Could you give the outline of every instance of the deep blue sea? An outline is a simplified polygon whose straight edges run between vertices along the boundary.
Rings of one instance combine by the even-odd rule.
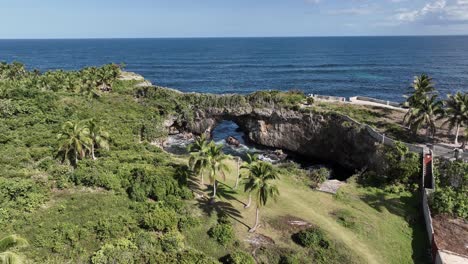
[[[309,38],[212,38],[190,39],[99,39],[77,40],[0,40],[0,61],[20,61],[26,64],[29,69],[37,68],[43,71],[51,69],[77,69],[85,66],[100,65],[112,62],[127,64],[126,69],[143,75],[155,84],[185,91],[192,91],[218,93],[247,93],[261,89],[277,89],[281,90],[300,89],[308,93],[347,96],[361,95],[396,101],[403,100],[401,94],[405,92],[414,76],[423,73],[428,73],[433,77],[442,96],[458,90],[468,91],[468,36],[454,36],[452,37],[331,37]]]

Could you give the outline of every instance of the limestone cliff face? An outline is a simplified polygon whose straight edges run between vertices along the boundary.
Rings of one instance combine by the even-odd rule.
[[[366,167],[379,171],[379,164],[380,160],[377,144],[364,128],[350,121],[345,117],[338,114],[328,113],[304,113],[297,111],[278,109],[255,109],[251,108],[229,109],[220,109],[216,108],[197,111],[194,120],[188,124],[185,129],[198,134],[209,132],[215,127],[216,123],[224,119],[232,120],[240,126],[252,141],[261,145],[288,150],[311,158],[334,162],[350,169],[360,169]]]

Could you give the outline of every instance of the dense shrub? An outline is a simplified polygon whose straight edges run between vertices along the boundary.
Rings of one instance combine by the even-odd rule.
[[[129,176],[129,183],[127,188],[127,192],[131,198],[137,201],[143,201],[149,198],[156,200],[164,200],[169,194],[178,195],[181,191],[177,182],[174,178],[174,168],[166,166],[157,167],[155,168],[147,166],[145,167],[132,169]]]
[[[178,223],[178,218],[176,213],[173,209],[157,207],[151,211],[144,214],[141,221],[141,224],[143,228],[153,231],[163,231],[176,230]]]
[[[312,188],[316,188],[321,184],[327,180],[330,176],[330,170],[324,167],[321,168],[312,170],[308,173],[308,175],[311,181],[311,186]]]
[[[436,191],[432,194],[431,207],[435,213],[445,213],[460,217],[468,220],[468,197],[467,193],[457,191],[453,188],[449,187],[442,187],[436,189]]]
[[[111,264],[115,263],[124,264],[132,264],[136,263],[135,260],[135,253],[137,252],[137,248],[134,243],[127,239],[121,239],[114,243],[109,243],[102,246],[100,250],[95,253],[91,260],[92,264]]]
[[[213,238],[219,243],[222,245],[227,245],[233,242],[233,241],[235,237],[234,230],[231,224],[229,223],[220,223],[212,227],[208,232],[209,236]]]
[[[330,244],[324,233],[320,229],[316,228],[310,228],[303,230],[293,235],[293,240],[300,245],[304,247],[311,248],[328,248]]]
[[[418,184],[419,182],[421,167],[421,161],[418,154],[409,151],[408,147],[400,142],[396,142],[394,147],[384,147],[385,155],[385,162],[387,166],[385,173],[387,180],[389,184],[403,184],[409,187],[412,184]]]
[[[218,264],[219,262],[207,256],[203,253],[193,249],[188,249],[178,253],[177,259],[177,263],[180,264]]]
[[[131,234],[131,232],[136,230],[137,224],[135,220],[130,215],[126,214],[119,214],[117,215],[112,215],[112,216],[100,219],[99,220],[94,228],[97,238],[103,241],[106,240],[118,238],[122,237],[126,237]]]
[[[0,177],[0,208],[9,209],[9,208],[24,211],[31,211],[36,208],[41,204],[44,203],[47,197],[47,192],[45,186],[30,179],[11,178],[4,178]]]
[[[254,264],[256,263],[254,259],[251,255],[251,254],[241,251],[236,251],[232,253],[231,253],[222,259],[223,263],[228,264]]]
[[[434,171],[436,178],[436,191],[431,196],[431,207],[435,213],[444,213],[463,218],[468,220],[468,164],[460,161],[441,161],[436,164]]]

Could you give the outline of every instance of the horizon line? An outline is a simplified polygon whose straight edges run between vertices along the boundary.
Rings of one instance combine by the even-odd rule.
[[[237,39],[274,38],[356,38],[373,37],[377,38],[382,37],[382,38],[389,37],[468,37],[468,34],[457,34],[423,35],[413,35],[407,34],[409,35],[334,35],[312,36],[205,36],[183,37],[62,37],[40,38],[0,38],[0,40],[103,40],[136,39]]]

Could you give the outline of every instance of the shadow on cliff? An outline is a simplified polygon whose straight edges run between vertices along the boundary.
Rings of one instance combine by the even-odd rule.
[[[409,196],[392,197],[388,197],[388,195],[382,192],[376,192],[372,193],[367,193],[360,198],[371,207],[380,212],[388,211],[390,213],[404,218],[411,230],[412,243],[412,258],[415,263],[431,263],[430,250],[430,246],[427,234],[425,228],[425,222],[420,203],[422,199],[419,193],[413,193]]]

